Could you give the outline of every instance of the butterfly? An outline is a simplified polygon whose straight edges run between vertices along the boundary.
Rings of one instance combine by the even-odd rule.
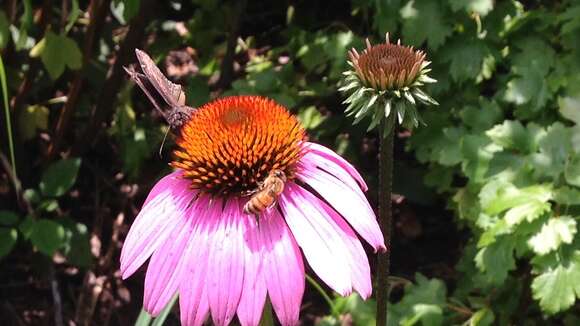
[[[172,82],[164,76],[155,63],[143,50],[135,49],[136,56],[141,67],[142,73],[138,72],[132,67],[123,67],[130,77],[142,90],[157,110],[165,119],[173,131],[177,131],[190,119],[191,115],[196,109],[185,105],[185,94],[181,86]],[[160,103],[156,100],[160,97],[166,103]],[[167,112],[162,109],[162,107],[170,107]]]

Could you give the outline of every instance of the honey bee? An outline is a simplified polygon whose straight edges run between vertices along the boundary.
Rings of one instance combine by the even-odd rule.
[[[278,198],[283,191],[287,179],[286,174],[281,170],[275,169],[271,171],[262,183],[260,184],[256,190],[252,191],[253,195],[246,203],[243,208],[244,213],[249,214],[259,214],[265,210],[272,207],[276,204]]]

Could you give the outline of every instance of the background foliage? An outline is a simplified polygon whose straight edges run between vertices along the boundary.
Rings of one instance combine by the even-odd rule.
[[[410,132],[401,129],[396,140],[395,201],[396,227],[394,231],[392,266],[393,273],[389,325],[489,325],[580,324],[580,241],[577,233],[580,211],[580,4],[576,1],[408,0],[298,1],[273,2],[200,0],[159,2],[148,0],[3,1],[0,8],[0,76],[3,82],[3,106],[0,191],[0,319],[16,324],[61,324],[73,320],[80,324],[133,324],[140,309],[142,275],[121,283],[118,271],[118,255],[122,240],[151,185],[168,170],[172,144],[170,138],[158,154],[167,126],[123,74],[122,66],[134,63],[133,48],[144,48],[173,80],[183,83],[189,105],[198,106],[213,98],[233,94],[260,94],[272,97],[295,112],[307,128],[311,139],[332,147],[360,168],[371,186],[369,197],[376,208],[376,134],[365,134],[365,122],[353,127],[343,115],[338,86],[348,47],[361,48],[367,35],[375,44],[386,32],[426,51],[433,64],[432,76],[440,81],[428,90],[442,105],[421,112],[426,124]],[[325,301],[313,287],[306,292],[302,315],[305,324],[373,324],[373,302],[353,297]],[[15,146],[15,164],[11,165],[11,146]],[[9,134],[11,120],[14,134]]]

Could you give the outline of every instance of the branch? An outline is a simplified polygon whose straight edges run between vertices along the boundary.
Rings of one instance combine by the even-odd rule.
[[[97,31],[102,24],[105,18],[109,8],[110,0],[92,0],[89,6],[89,10],[91,19],[86,32],[83,54],[83,60],[81,68],[75,74],[72,85],[67,96],[67,101],[59,116],[57,124],[54,138],[48,149],[48,159],[52,159],[59,150],[64,136],[68,128],[69,123],[77,104],[84,79],[84,71],[90,60],[94,41],[96,38]]]
[[[109,121],[114,112],[117,95],[121,87],[125,80],[125,74],[123,67],[133,61],[133,54],[134,49],[142,44],[146,36],[144,31],[149,21],[153,6],[155,6],[155,1],[151,0],[142,0],[139,11],[131,22],[128,32],[117,54],[115,62],[108,72],[107,77],[96,104],[91,113],[90,123],[76,143],[73,149],[73,154],[78,155],[84,152],[90,147],[86,140],[91,138],[93,145],[97,139],[98,132],[105,121]]]
[[[244,13],[246,6],[247,0],[238,0],[236,10],[232,18],[231,23],[231,29],[228,37],[226,53],[222,62],[220,70],[220,77],[217,86],[223,89],[230,86],[231,82],[232,82],[234,69],[233,63],[235,54],[236,42],[239,36],[239,32],[241,24],[241,17]]]

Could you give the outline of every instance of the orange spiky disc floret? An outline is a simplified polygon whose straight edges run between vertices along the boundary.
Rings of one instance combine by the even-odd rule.
[[[279,169],[285,172],[288,178],[293,178],[295,166],[302,154],[302,142],[305,136],[304,130],[296,118],[283,107],[272,100],[258,96],[233,96],[216,100],[201,107],[194,112],[189,121],[181,128],[181,132],[176,142],[179,148],[174,151],[176,159],[170,164],[174,167],[184,170],[184,177],[190,179],[193,187],[208,192],[221,194],[242,193],[256,189],[259,183],[274,169]]]

